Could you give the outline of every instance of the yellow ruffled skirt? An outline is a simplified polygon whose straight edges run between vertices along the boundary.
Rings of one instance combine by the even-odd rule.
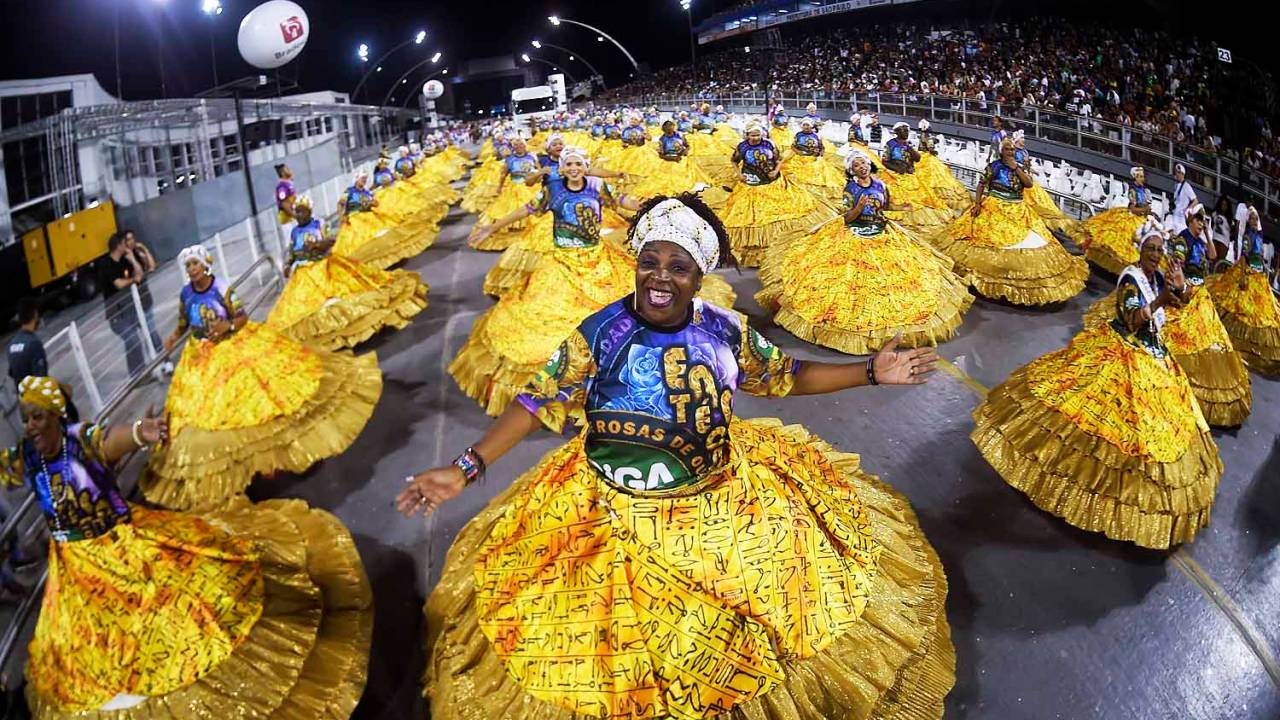
[[[483,288],[484,294],[501,298],[514,289],[522,288],[543,257],[558,250],[554,242],[554,214],[547,212],[534,217],[528,228],[501,255],[497,263],[486,273]],[[601,242],[610,242],[622,248],[629,223],[617,211],[607,207],[602,210]]]
[[[1067,253],[1036,213],[1023,202],[1009,201],[990,195],[983,197],[981,214],[976,218],[967,210],[935,236],[932,244],[954,260],[956,273],[968,279],[977,292],[989,298],[1002,298],[1017,305],[1042,305],[1066,301],[1083,290],[1089,269],[1083,259]]]
[[[427,288],[415,273],[402,270],[385,271],[366,266],[341,256],[333,255],[295,268],[265,323],[298,341],[331,350],[355,346],[385,327],[404,328],[413,317],[427,306]]]
[[[255,475],[279,471],[302,472],[317,461],[342,453],[362,430],[381,394],[382,378],[374,352],[357,357],[345,352],[332,352],[304,345],[267,326],[252,322],[220,342],[193,339],[186,344],[172,379],[164,407],[169,420],[170,440],[156,449],[139,483],[146,499],[161,506],[180,509],[216,507],[230,497],[243,492]]]
[[[1060,232],[1072,237],[1078,236],[1083,238],[1084,234],[1080,228],[1080,221],[1071,218],[1064,213],[1047,190],[1039,184],[1024,189],[1024,201],[1037,213],[1050,229]]]
[[[973,412],[977,425],[971,436],[980,451],[1009,484],[1025,493],[1034,504],[1075,526],[1148,548],[1163,549],[1191,540],[1208,522],[1222,467],[1214,441],[1184,374],[1172,357],[1160,360],[1122,338],[1108,323],[1079,333],[1066,348],[1049,354],[1016,371]]]
[[[433,244],[439,233],[439,227],[429,219],[430,211],[404,221],[394,222],[384,218],[376,208],[369,212],[359,212],[346,216],[331,254],[343,256],[378,269],[386,269],[399,262],[422,253]]]
[[[481,214],[478,223],[482,225],[492,224],[532,201],[542,187],[539,183],[529,187],[522,181],[517,182],[508,179],[498,196]],[[473,249],[484,251],[502,251],[509,247],[531,223],[529,217],[512,223],[478,242],[469,243]]]
[[[440,177],[431,175],[425,171],[421,171],[410,178],[402,181],[426,198],[428,205],[444,209],[441,218],[447,214],[449,207],[461,200],[461,193],[450,185],[451,180],[445,180]]]
[[[842,200],[846,179],[845,172],[828,161],[822,156],[808,156],[797,153],[784,160],[780,170],[790,180],[830,204],[836,205]]]
[[[545,255],[523,286],[504,295],[496,305],[475,321],[469,339],[449,366],[449,372],[467,395],[481,404],[490,415],[500,415],[569,334],[589,315],[632,292],[635,286],[635,257],[610,241],[589,248],[556,250]],[[730,308],[734,299],[733,291],[721,277],[710,275],[704,278],[702,296],[714,304]]]
[[[1266,273],[1250,270],[1246,264],[1238,262],[1222,274],[1206,281],[1205,287],[1211,294],[1223,324],[1240,354],[1250,368],[1265,375],[1280,376],[1280,305],[1269,287]]]
[[[768,249],[773,243],[784,243],[809,233],[818,225],[830,219],[837,211],[802,187],[792,182],[783,174],[778,179],[766,184],[752,185],[741,183],[729,194],[720,217],[728,233],[734,254],[742,267],[759,267]]]
[[[635,177],[631,182],[655,177],[666,172],[670,163],[661,159],[657,154],[656,145],[651,142],[643,146],[626,145],[617,156],[616,169]]]
[[[439,583],[425,606],[428,659],[424,690],[436,720],[501,717],[511,720],[570,720],[581,717],[794,720],[889,718],[919,720],[942,718],[944,697],[954,683],[955,656],[945,615],[946,575],[904,497],[861,469],[859,456],[838,451],[798,426],[758,419],[731,425],[732,465],[707,490],[683,497],[639,498],[614,491],[587,463],[581,436],[549,454],[473,519],[456,538]]]
[[[133,507],[133,520],[96,539],[50,544],[49,575],[27,669],[27,698],[34,717],[44,720],[96,717],[136,720],[169,718],[348,717],[364,690],[372,627],[372,594],[350,534],[334,516],[298,501],[271,501],[254,505],[242,498],[204,517]],[[93,712],[118,695],[136,703],[127,709]]]
[[[461,209],[468,213],[478,214],[488,207],[496,198],[500,189],[502,174],[502,162],[496,159],[489,159],[472,172],[470,179],[463,191],[461,203]]]
[[[1087,259],[1107,271],[1118,275],[1126,267],[1137,262],[1139,258],[1136,233],[1145,221],[1145,217],[1133,214],[1126,208],[1112,208],[1081,221],[1078,226]]]
[[[771,126],[769,132],[769,138],[774,145],[781,151],[785,152],[793,145],[795,133],[790,130],[788,126]]]
[[[726,142],[718,131],[715,135],[692,132],[684,134],[690,148],[688,157],[709,177],[716,186],[733,188],[740,180],[738,168],[731,160],[738,141]]]
[[[948,207],[955,211],[961,211],[972,205],[973,194],[951,171],[945,163],[932,153],[922,152],[921,159],[915,166],[916,174],[927,188]]]
[[[910,210],[895,211],[888,214],[896,221],[918,237],[926,237],[935,234],[953,220],[955,213],[925,182],[924,177],[917,173],[896,173],[882,167],[877,176],[882,180],[889,191],[893,205],[911,204]]]
[[[1185,373],[1207,422],[1212,426],[1231,427],[1240,425],[1251,412],[1252,392],[1247,369],[1216,312],[1212,298],[1204,288],[1198,288],[1185,308],[1167,307],[1162,337],[1168,350]],[[1116,316],[1114,291],[1091,305],[1084,315],[1084,327],[1091,328],[1110,322]]]
[[[761,306],[775,314],[774,321],[801,339],[855,355],[875,352],[899,332],[904,346],[934,345],[953,337],[973,299],[964,281],[950,272],[951,261],[890,225],[874,237],[855,236],[838,220],[825,225],[818,232],[769,249],[759,274],[763,289],[755,296]]]
[[[713,179],[691,160],[685,157],[677,161],[657,160],[662,166],[661,171],[641,179],[628,190],[628,194],[636,198],[642,202],[656,196],[675,196],[683,193],[694,192],[715,211],[722,210],[729,194],[714,183]]]

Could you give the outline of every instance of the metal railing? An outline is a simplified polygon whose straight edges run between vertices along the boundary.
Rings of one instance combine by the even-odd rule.
[[[47,579],[47,564],[39,578],[16,608],[9,624],[0,635],[0,689],[9,689],[8,664],[17,645],[17,641],[36,606]],[[140,374],[134,376],[111,396],[95,416],[98,422],[105,422],[160,364],[180,350],[189,336],[188,332],[182,335],[172,349],[161,348],[147,363]],[[271,295],[271,291],[283,285],[284,277],[280,266],[270,255],[262,255],[255,259],[230,286],[234,291],[261,271],[270,270],[268,281],[261,281],[261,291],[249,302],[245,304],[246,312],[251,314]],[[37,511],[35,494],[28,495],[0,530],[0,544],[7,540],[23,522],[36,518],[32,513]],[[116,467],[123,468],[136,456],[136,450],[116,463]],[[133,488],[125,489],[122,484],[121,491],[129,496]]]
[[[1229,187],[1239,187],[1242,199],[1269,214],[1272,204],[1280,206],[1280,181],[1252,170],[1239,161],[1219,153],[1211,153],[1178,143],[1171,138],[1106,121],[1029,105],[923,93],[853,92],[839,95],[825,91],[776,88],[771,92],[637,94],[618,100],[635,105],[656,105],[665,109],[686,107],[692,102],[707,102],[764,112],[766,100],[781,103],[792,113],[812,102],[820,109],[850,112],[855,108],[876,113],[947,122],[979,129],[989,129],[993,116],[1012,120],[1032,138],[1063,145],[1171,175],[1176,164],[1185,165],[1187,180],[1203,191],[1217,195]]]

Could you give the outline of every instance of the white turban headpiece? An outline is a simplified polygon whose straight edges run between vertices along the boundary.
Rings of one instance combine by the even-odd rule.
[[[659,203],[636,219],[632,235],[632,250],[637,254],[649,243],[662,241],[674,243],[687,251],[704,274],[711,272],[719,263],[719,239],[713,227],[693,210],[678,199],[670,198]]]
[[[563,142],[563,135],[557,132],[549,135],[544,145],[548,147],[558,140]]]
[[[1143,172],[1143,168],[1139,166],[1135,166],[1130,169],[1129,173],[1132,179],[1136,179],[1139,173]]]
[[[1138,229],[1135,233],[1135,245],[1140,252],[1147,239],[1154,236],[1163,239],[1165,238],[1165,232],[1162,223],[1153,215],[1149,215],[1146,220]]]
[[[1185,173],[1186,169],[1183,164],[1180,163],[1175,165],[1174,170],[1175,173],[1180,172]]]
[[[205,267],[206,271],[212,271],[213,257],[203,245],[199,244],[195,244],[185,248],[180,251],[178,259],[181,266],[185,267],[188,261],[195,260]]]
[[[399,155],[403,157],[408,155],[410,151],[408,146],[403,145],[398,147],[398,151]]]
[[[747,122],[744,131],[744,135],[749,134],[754,131],[764,133],[764,125],[757,119],[753,118]]]
[[[856,149],[849,152],[845,159],[844,165],[847,172],[851,172],[855,161],[860,158],[867,161],[868,165],[873,165],[870,157],[864,152]]]
[[[930,124],[927,119],[921,119],[918,124],[918,129],[922,132],[926,132],[931,128]]]
[[[585,166],[590,167],[590,157],[586,150],[575,146],[566,146],[561,152],[559,160],[559,165],[562,170],[564,166],[570,159],[575,158],[581,160]]]
[[[892,130],[895,134],[899,129],[905,129],[909,130],[909,125],[905,122],[899,121],[893,125]]]

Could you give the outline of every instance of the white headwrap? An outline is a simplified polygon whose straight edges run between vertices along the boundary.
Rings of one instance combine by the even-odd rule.
[[[808,127],[812,128],[814,126],[814,122],[810,119],[806,117],[801,120],[800,123],[801,127]]]
[[[1135,166],[1130,169],[1129,173],[1132,179],[1136,179],[1138,174],[1143,171],[1143,168],[1139,166]]]
[[[1148,215],[1146,221],[1136,230],[1134,239],[1137,249],[1140,251],[1146,240],[1150,237],[1155,236],[1159,237],[1163,240],[1165,237],[1165,231],[1161,222],[1153,215]]]
[[[931,128],[930,124],[927,119],[921,119],[918,124],[918,129],[922,132],[926,132]]]
[[[181,250],[178,257],[180,265],[185,267],[188,261],[195,260],[205,267],[206,271],[212,271],[213,257],[201,244],[196,244],[187,247]]]
[[[1174,173],[1181,172],[1185,174],[1186,169],[1183,164],[1180,163],[1175,165],[1174,169]]]
[[[362,179],[369,179],[370,173],[366,170],[361,169],[361,170],[356,171],[353,177],[353,183],[357,182]]]
[[[564,139],[562,133],[555,132],[550,134],[545,142],[544,147],[548,147],[558,140],[562,142]]]
[[[570,159],[576,158],[582,161],[585,166],[589,168],[591,162],[590,157],[586,150],[575,146],[570,146],[566,145],[562,150],[559,160],[559,165],[562,170],[564,166]]]
[[[408,146],[403,145],[398,147],[398,154],[401,156],[407,156],[410,151]]]
[[[659,203],[636,219],[632,236],[632,251],[638,254],[648,243],[663,241],[679,245],[691,255],[703,273],[707,274],[717,267],[719,260],[719,240],[713,227],[692,209],[677,199],[670,198]]]
[[[847,172],[851,172],[856,159],[860,158],[866,160],[868,165],[872,165],[871,159],[865,152],[855,149],[849,152],[845,159],[844,165]]]
[[[1191,204],[1184,210],[1184,218],[1189,220],[1191,218],[1197,215],[1204,215],[1205,209],[1203,205],[1197,200],[1193,200]]]
[[[746,124],[744,131],[744,136],[754,131],[758,131],[764,134],[764,127],[760,120],[752,117]]]
[[[892,128],[892,132],[896,133],[900,128],[909,130],[909,125],[905,122],[900,121],[894,124]]]
[[[1019,129],[1014,131],[1012,135],[1012,140],[1016,143],[1025,141],[1025,133],[1023,129]]]

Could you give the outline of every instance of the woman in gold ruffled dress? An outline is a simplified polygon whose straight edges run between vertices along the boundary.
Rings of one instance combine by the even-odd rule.
[[[338,211],[342,219],[333,253],[350,258],[379,269],[385,269],[404,259],[418,255],[433,243],[438,233],[438,227],[426,216],[396,217],[383,213],[379,197],[365,187],[370,177],[368,173],[358,172],[353,183],[338,200]]]
[[[165,345],[171,349],[189,328],[192,336],[185,347],[169,387],[165,406],[172,437],[154,453],[140,484],[147,499],[162,506],[180,509],[215,508],[233,495],[243,492],[255,475],[284,471],[300,473],[316,462],[343,452],[365,426],[381,393],[382,378],[375,353],[354,356],[345,352],[332,352],[299,343],[267,325],[251,322],[227,282],[212,275],[212,257],[198,244],[184,249],[178,258],[190,281],[181,291],[179,323]]]
[[[1080,222],[1067,216],[1058,205],[1048,191],[1037,184],[1024,189],[1024,200],[1040,217],[1050,229],[1068,235],[1081,235],[1079,228]],[[1013,132],[1010,136],[1015,148],[1015,159],[1029,176],[1032,172],[1030,152],[1025,149],[1025,133],[1020,129]]]
[[[446,215],[450,206],[460,200],[461,194],[449,184],[461,176],[461,169],[450,162],[438,151],[432,156],[425,156],[417,143],[399,147],[399,155],[392,167],[398,180],[416,190],[426,201],[427,205],[437,206],[441,220]]]
[[[907,209],[896,218],[907,229],[923,238],[933,235],[954,218],[954,213],[946,203],[936,195],[926,181],[924,176],[917,172],[916,164],[922,160],[922,155],[908,143],[910,128],[904,121],[894,124],[894,136],[885,143],[882,154],[883,172],[880,177],[886,186],[902,204]]]
[[[290,235],[290,253],[286,267],[287,282],[265,323],[296,340],[331,350],[355,346],[385,327],[402,328],[427,305],[427,288],[415,273],[403,270],[382,271],[330,253],[334,240],[326,237],[321,220],[312,216],[312,200],[306,196],[299,196],[294,203],[297,222]]]
[[[791,147],[793,152],[783,161],[781,171],[791,180],[813,194],[829,202],[837,202],[842,197],[845,180],[845,172],[826,160],[824,144],[812,119],[805,118],[800,121],[800,132],[796,133]]]
[[[0,452],[0,484],[27,486],[34,493],[50,529],[47,581],[26,667],[28,705],[34,718],[48,720],[96,717],[160,718],[349,717],[364,688],[372,625],[372,596],[350,533],[334,516],[297,501],[271,501],[253,506],[242,498],[202,516],[129,505],[118,488],[114,468],[126,455],[167,437],[166,422],[151,416],[120,427],[65,421],[66,400],[53,378],[28,377],[19,385],[25,435],[15,447]]]
[[[931,350],[894,352],[890,345],[867,362],[845,365],[793,360],[747,325],[745,316],[694,297],[698,286],[729,248],[711,210],[657,197],[633,231],[639,258],[631,293],[585,318],[563,338],[541,371],[483,438],[449,465],[414,476],[396,501],[401,512],[432,511],[484,476],[485,467],[542,426],[574,437],[503,491],[460,532],[425,610],[428,658],[424,692],[433,718],[498,717],[515,720],[556,717],[663,718],[812,718],[933,720],[942,717],[944,698],[954,683],[955,656],[945,615],[946,576],[904,497],[860,468],[859,456],[837,450],[797,425],[734,417],[735,392],[773,397],[834,392],[868,384],[920,384],[937,362]]]
[[[935,250],[914,240],[885,218],[884,211],[891,209],[890,190],[872,175],[872,161],[857,150],[849,156],[850,178],[843,193],[843,222],[829,222],[816,232],[770,248],[759,274],[763,288],[756,298],[762,307],[775,314],[774,321],[801,339],[852,354],[871,353],[898,334],[906,346],[934,345],[951,338],[973,300],[964,281],[950,272],[951,262]]]
[[[746,267],[759,267],[767,250],[774,243],[783,243],[807,233],[817,225],[829,219],[834,209],[819,198],[791,180],[781,172],[779,152],[772,142],[765,138],[764,127],[757,121],[753,121],[746,126],[746,137],[733,152],[732,161],[740,167],[741,182],[730,193],[721,216],[734,248],[734,256]]]
[[[472,174],[462,196],[461,209],[468,213],[479,213],[484,211],[496,198],[500,189],[502,173],[504,169],[503,160],[512,150],[505,140],[501,127],[494,127],[489,142],[483,147],[479,155],[480,165]]]
[[[655,140],[656,152],[660,169],[632,185],[629,193],[642,201],[655,196],[677,195],[690,192],[697,193],[701,199],[714,209],[722,208],[728,195],[722,188],[713,186],[714,180],[688,158],[689,150],[684,136],[678,133],[674,121],[668,120],[662,124],[661,133]]]
[[[1174,264],[1167,279],[1159,270],[1165,240],[1158,231],[1143,238],[1139,265],[1124,269],[1118,284],[1113,320],[1082,332],[1065,348],[1049,354],[1014,372],[975,411],[974,443],[1006,482],[1025,493],[1034,504],[1075,526],[1147,548],[1164,549],[1189,541],[1207,524],[1223,466],[1207,424],[1184,373],[1167,350],[1162,338],[1167,308],[1183,306],[1187,298],[1180,267]]]
[[[774,104],[773,109],[769,116],[769,139],[776,147],[785,148],[789,146],[793,136],[790,126],[790,118],[781,102]]]
[[[1078,225],[1087,260],[1109,272],[1118,274],[1126,267],[1139,261],[1132,239],[1151,213],[1150,200],[1150,191],[1145,185],[1145,170],[1140,167],[1133,167],[1130,171],[1132,182],[1128,190],[1129,202],[1127,207],[1109,209],[1085,219]]]
[[[666,170],[665,164],[658,158],[654,147],[650,145],[650,138],[644,126],[640,114],[628,113],[626,120],[626,126],[622,132],[623,149],[614,163],[615,169],[627,175],[629,185],[633,179],[637,182],[656,177]]]
[[[741,138],[728,126],[717,122],[715,115],[711,113],[709,104],[702,104],[703,110],[692,116],[687,112],[680,112],[675,129],[683,138],[689,149],[688,157],[710,181],[715,187],[732,188],[739,180],[738,166],[729,158]]]
[[[553,352],[557,343],[585,317],[627,293],[636,263],[632,255],[618,243],[602,241],[599,230],[604,206],[615,204],[634,212],[640,205],[633,197],[617,194],[607,181],[586,175],[589,159],[577,148],[567,148],[561,152],[561,182],[547,184],[531,205],[499,221],[498,226],[518,215],[553,213],[553,239],[556,250],[544,256],[523,286],[507,292],[494,307],[475,322],[468,340],[448,369],[465,393],[481,404],[490,415],[499,415]],[[706,293],[718,301],[731,306],[734,293],[720,277],[708,278]],[[492,226],[478,226],[472,233],[480,235],[493,231]]]
[[[936,146],[937,138],[930,133],[930,123],[925,119],[921,119],[918,124],[919,136],[919,158],[915,163],[915,171],[922,183],[926,186],[953,211],[962,211],[969,208],[971,200],[970,191],[954,175],[946,164],[938,156]]]
[[[554,213],[541,213],[530,220],[522,234],[503,252],[498,261],[486,274],[483,287],[485,294],[500,298],[512,289],[522,287],[544,255],[555,252]],[[527,185],[545,187],[562,181],[559,172],[560,155],[567,144],[561,135],[553,133],[546,141],[545,152],[538,155],[539,169],[525,178]],[[613,207],[602,207],[601,238],[620,237],[628,223]],[[588,167],[588,176],[610,179],[619,179],[625,176],[621,173],[597,167]]]
[[[1203,290],[1208,269],[1217,257],[1214,243],[1208,239],[1206,218],[1203,207],[1198,202],[1187,209],[1184,229],[1167,240],[1170,262],[1180,264],[1189,287],[1196,289],[1184,307],[1168,306],[1162,336],[1169,351],[1186,375],[1203,413],[1211,426],[1232,427],[1242,424],[1251,411],[1252,393],[1247,369],[1217,313],[1211,293]],[[1114,316],[1116,299],[1114,292],[1093,304],[1085,314],[1085,327],[1092,327],[1109,322]]]
[[[972,207],[934,237],[933,244],[955,261],[955,272],[968,279],[977,292],[985,297],[1003,299],[1018,305],[1042,305],[1066,301],[1084,289],[1089,270],[1084,260],[1066,252],[1037,214],[1023,202],[1023,191],[1035,181],[1016,163],[1012,141],[1006,139],[1001,145],[999,158],[989,164],[980,180]]]
[[[537,156],[529,151],[526,139],[517,135],[511,142],[511,152],[502,161],[499,183],[500,189],[496,199],[480,215],[480,223],[489,224],[529,202],[537,192],[537,186],[526,184],[525,179],[539,168]],[[528,223],[520,221],[514,223],[480,241],[469,243],[473,249],[485,251],[499,251],[508,248],[526,228]]]
[[[1244,235],[1245,245],[1238,261],[1224,273],[1206,282],[1206,287],[1212,296],[1219,314],[1238,351],[1250,368],[1265,375],[1280,376],[1280,304],[1268,284],[1268,275],[1263,255],[1263,239],[1258,211],[1251,206],[1248,211]]]

